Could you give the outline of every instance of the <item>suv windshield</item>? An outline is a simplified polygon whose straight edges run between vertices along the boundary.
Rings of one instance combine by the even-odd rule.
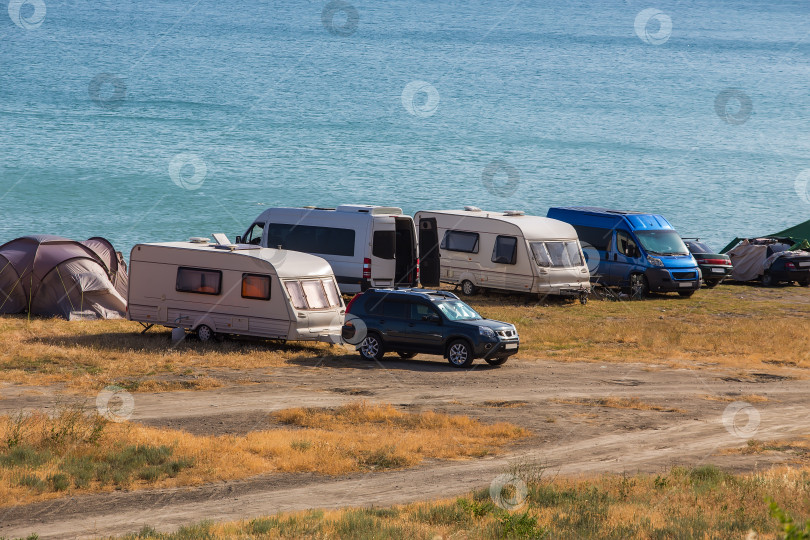
[[[482,318],[477,312],[461,300],[449,300],[436,302],[434,303],[442,313],[451,321],[468,320],[477,320]]]
[[[652,255],[688,255],[689,252],[680,236],[675,231],[669,230],[637,230],[635,233],[641,244],[646,251]]]

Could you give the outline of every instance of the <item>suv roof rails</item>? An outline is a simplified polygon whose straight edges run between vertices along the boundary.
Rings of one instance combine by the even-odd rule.
[[[371,288],[364,292],[402,292],[420,294],[426,296],[433,295],[448,298],[458,298],[455,294],[449,291],[408,287],[396,287],[392,288]]]

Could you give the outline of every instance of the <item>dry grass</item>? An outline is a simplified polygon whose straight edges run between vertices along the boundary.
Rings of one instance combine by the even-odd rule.
[[[762,441],[755,439],[748,440],[745,446],[738,448],[721,450],[720,455],[740,454],[749,455],[767,455],[780,454],[785,456],[788,463],[804,467],[810,467],[810,436],[806,436],[802,438],[791,440],[784,440]]]
[[[738,401],[750,403],[760,403],[770,401],[767,397],[755,394],[749,394],[745,395],[702,395],[701,397],[706,400],[724,402],[736,402]]]
[[[484,316],[509,322],[517,325],[521,338],[520,358],[544,358],[567,361],[642,362],[690,367],[717,366],[775,370],[810,367],[810,341],[806,332],[806,322],[810,312],[810,289],[798,287],[765,288],[742,285],[721,285],[714,289],[701,289],[692,298],[686,299],[671,295],[659,295],[643,301],[592,301],[583,307],[577,302],[561,302],[550,299],[539,302],[528,302],[521,297],[496,294],[473,297],[469,302]]]
[[[131,391],[151,391],[208,389],[232,382],[243,382],[230,377],[225,382],[222,373],[234,370],[248,370],[282,366],[289,360],[304,354],[314,358],[329,353],[330,347],[320,344],[290,344],[285,347],[263,341],[226,341],[219,343],[203,344],[190,337],[175,346],[171,343],[169,330],[156,327],[141,336],[141,326],[136,323],[122,320],[69,322],[61,319],[31,319],[15,316],[2,316],[0,320],[0,380],[29,385],[65,383],[73,390],[99,389],[109,384],[115,384]]]
[[[519,358],[569,361],[636,362],[694,367],[718,366],[786,372],[799,377],[810,364],[810,342],[805,330],[810,310],[810,289],[794,287],[768,289],[737,285],[723,285],[711,290],[700,290],[690,299],[668,296],[633,302],[591,301],[587,306],[557,301],[537,302],[518,295],[511,296],[496,294],[474,297],[468,301],[485,316],[515,323],[522,338]],[[191,338],[173,347],[166,329],[156,328],[141,336],[139,324],[126,321],[73,322],[6,316],[0,318],[0,380],[31,385],[65,383],[74,390],[99,389],[111,383],[132,390],[201,389],[250,380],[243,372],[241,381],[232,376],[232,370],[264,370],[292,363],[315,366],[327,356],[339,362],[357,357],[344,349],[321,344],[291,343],[285,346],[261,341],[228,341],[203,345]]]
[[[603,398],[581,398],[563,399],[565,398],[551,399],[550,401],[563,404],[581,405],[592,407],[602,407],[618,409],[625,409],[651,411],[684,413],[684,410],[651,404],[642,401],[636,397],[627,398],[615,397],[607,397]]]
[[[426,458],[463,459],[493,454],[512,441],[528,435],[526,430],[507,423],[487,425],[471,418],[426,412],[417,414],[401,412],[388,405],[371,405],[361,401],[334,409],[294,409],[276,412],[273,417],[291,427],[251,432],[243,436],[197,436],[177,430],[154,428],[132,423],[109,423],[99,417],[69,410],[53,418],[40,414],[0,418],[0,502],[20,504],[83,492],[106,491],[122,487],[130,489],[196,485],[272,472],[312,472],[329,475],[338,475],[352,472],[402,468],[416,465]],[[131,470],[131,474],[115,477],[115,471]]]
[[[732,475],[710,465],[691,469],[677,467],[657,475],[605,475],[594,478],[545,480],[541,477],[526,477],[527,496],[522,505],[510,512],[495,506],[487,488],[458,498],[389,507],[288,513],[237,522],[216,524],[208,522],[185,527],[176,533],[160,535],[146,526],[136,537],[175,540],[195,537],[216,538],[389,538],[414,539],[456,538],[475,539],[508,538],[619,538],[626,539],[713,538],[747,538],[753,530],[759,539],[775,539],[780,531],[780,522],[771,515],[765,497],[771,497],[800,523],[810,515],[807,472],[778,469],[755,475]]]

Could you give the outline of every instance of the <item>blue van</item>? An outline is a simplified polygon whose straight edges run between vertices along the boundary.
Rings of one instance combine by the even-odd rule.
[[[701,275],[698,265],[679,235],[665,218],[659,215],[585,207],[556,207],[549,210],[548,217],[569,223],[576,229],[591,272],[591,280],[603,285],[621,287],[630,291],[635,296],[643,296],[648,292],[677,292],[682,296],[691,296],[700,286]],[[598,263],[592,259],[598,258]]]

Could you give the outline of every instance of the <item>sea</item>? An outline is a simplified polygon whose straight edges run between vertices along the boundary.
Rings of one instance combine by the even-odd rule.
[[[234,239],[267,207],[363,203],[397,206],[408,212],[476,206],[490,210],[520,210],[540,216],[555,205],[597,206],[663,214],[684,237],[699,237],[718,250],[734,237],[775,232],[810,218],[810,3],[806,0],[599,1],[249,0],[11,0],[0,7],[0,243],[25,235],[48,233],[79,240],[102,235],[127,255],[135,243],[179,240],[221,232]]]

